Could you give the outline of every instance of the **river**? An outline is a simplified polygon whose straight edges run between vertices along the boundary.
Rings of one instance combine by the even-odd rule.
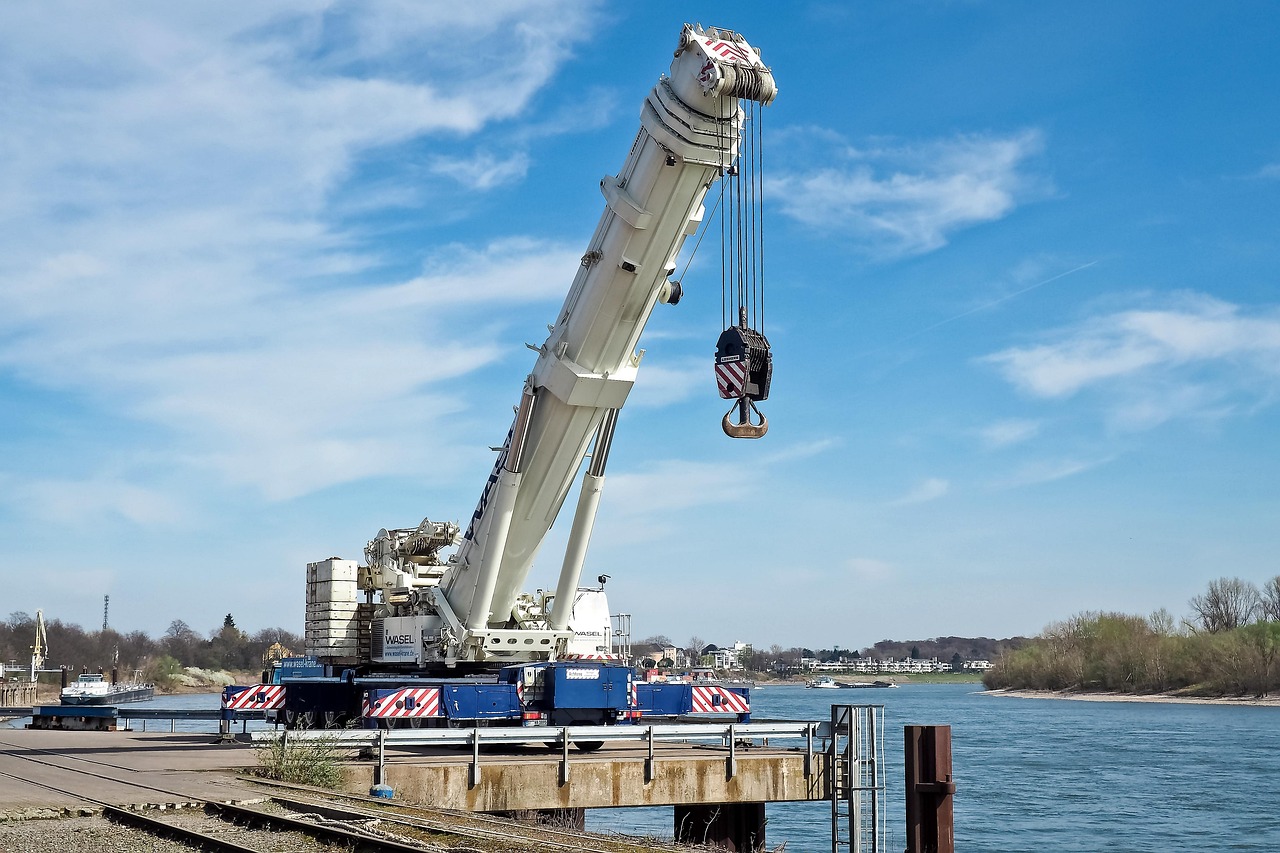
[[[889,834],[884,850],[899,851],[905,846],[902,795],[902,729],[907,724],[948,724],[952,726],[955,793],[956,849],[968,853],[1083,853],[1095,851],[1280,851],[1280,708],[1146,703],[1093,702],[984,696],[978,684],[943,685],[905,685],[898,689],[850,693],[791,686],[759,687],[752,692],[753,719],[826,719],[832,701],[872,701],[885,704]],[[788,853],[830,850],[829,807],[826,803],[781,803],[767,806],[767,846],[772,849],[785,842]],[[671,837],[671,808],[594,810],[587,815],[589,829]]]

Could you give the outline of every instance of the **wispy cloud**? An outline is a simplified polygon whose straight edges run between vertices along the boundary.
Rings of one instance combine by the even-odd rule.
[[[950,488],[950,484],[948,480],[937,478],[930,478],[923,481],[906,494],[901,497],[890,502],[889,506],[903,506],[923,503],[938,499],[947,494]]]
[[[1090,318],[1081,324],[1051,333],[1049,343],[1010,348],[985,357],[983,361],[996,367],[1007,380],[1031,395],[1050,398],[1068,397],[1088,387],[1110,385],[1136,379],[1169,378],[1179,374],[1188,375],[1195,368],[1217,366],[1229,369],[1235,389],[1249,384],[1245,377],[1266,379],[1269,385],[1280,378],[1280,311],[1273,309],[1247,309],[1200,294],[1181,295],[1170,307],[1123,311]]]
[[[710,360],[687,359],[670,363],[651,363],[649,358],[642,362],[637,381],[628,400],[628,405],[654,408],[671,405],[690,399],[700,390],[714,389],[714,378]]]
[[[881,257],[924,253],[944,246],[955,231],[1008,216],[1021,202],[1047,193],[1048,182],[1031,171],[1031,163],[1044,147],[1043,133],[1030,129],[1009,136],[969,135],[927,142],[855,148],[828,134],[807,129],[790,132],[788,143],[808,135],[809,144],[823,146],[822,154],[799,162],[823,163],[823,167],[787,172],[770,180],[769,196],[781,199],[782,213],[821,232],[850,234],[864,250]]]
[[[430,204],[409,165],[401,177],[420,186],[403,192],[347,192],[353,173],[397,145],[414,144],[418,162],[452,163],[454,176],[481,190],[521,176],[525,163],[462,149],[469,134],[521,114],[582,37],[589,8],[567,3],[557,12],[501,2],[478,7],[388,4],[373,8],[287,3],[213,11],[184,6],[127,10],[68,5],[0,9],[0,151],[0,280],[0,370],[31,387],[70,396],[107,418],[144,424],[149,457],[185,473],[245,486],[270,499],[287,498],[338,483],[447,459],[456,440],[442,419],[463,408],[458,379],[498,360],[506,349],[496,342],[509,306],[558,299],[576,267],[578,251],[521,237],[443,249],[424,259],[419,276],[390,270],[353,216],[375,215],[389,206]],[[90,460],[83,481],[49,480],[26,510],[46,514],[113,511],[139,523],[163,522],[166,508],[142,473],[94,471]]]
[[[1266,179],[1280,179],[1280,162],[1275,163],[1270,163],[1263,166],[1256,172],[1254,177]]]
[[[981,428],[978,432],[980,438],[988,448],[999,448],[1021,443],[1028,440],[1038,434],[1041,427],[1039,422],[1025,419],[1010,419],[996,422]]]
[[[1011,475],[995,484],[997,488],[1015,488],[1061,480],[1077,475],[1106,464],[1113,460],[1114,455],[1100,458],[1088,459],[1071,458],[1038,460],[1024,464]]]
[[[501,157],[488,152],[479,152],[466,158],[440,156],[429,165],[429,170],[434,174],[445,176],[470,189],[482,191],[517,182],[523,179],[529,167],[529,157],[523,152],[513,152]]]
[[[142,487],[126,482],[99,478],[88,480],[65,480],[55,479],[37,480],[4,478],[5,487],[0,499],[14,510],[35,518],[76,519],[79,524],[92,524],[107,516],[112,520],[123,519],[141,526],[172,523],[187,516],[187,509],[174,501],[171,496],[158,489]]]

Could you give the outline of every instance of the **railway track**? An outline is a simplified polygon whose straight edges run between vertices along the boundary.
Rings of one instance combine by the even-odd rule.
[[[5,755],[67,775],[42,781],[1,770],[0,774],[90,805],[106,820],[138,834],[132,844],[123,829],[113,829],[101,848],[69,844],[50,832],[43,847],[39,838],[19,844],[4,840],[12,829],[0,823],[0,849],[64,851],[71,849],[132,850],[210,850],[231,853],[295,853],[339,849],[372,853],[415,853],[464,849],[484,853],[544,853],[548,850],[572,850],[587,853],[636,853],[655,850],[670,853],[680,848],[617,836],[600,836],[569,829],[531,825],[492,816],[432,809],[263,781],[263,799],[233,803],[201,799],[141,781],[136,770],[93,759],[60,754],[0,741]],[[160,801],[152,808],[121,807],[87,791],[103,782],[147,792],[146,801]]]

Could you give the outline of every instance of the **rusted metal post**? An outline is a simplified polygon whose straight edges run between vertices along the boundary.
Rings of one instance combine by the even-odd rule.
[[[953,798],[956,788],[952,777],[951,726],[908,726],[904,727],[905,788],[907,853],[954,853],[954,831]]]

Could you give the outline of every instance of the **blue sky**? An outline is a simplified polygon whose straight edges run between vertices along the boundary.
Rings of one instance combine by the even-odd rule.
[[[1280,215],[1280,9],[1269,3],[889,3],[481,4],[48,4],[0,8],[0,618],[20,610],[95,627],[110,593],[114,628],[161,633],[174,618],[209,631],[230,611],[242,628],[302,627],[305,562],[333,555],[355,558],[379,528],[469,517],[534,357],[603,207],[597,181],[623,164],[644,96],[667,66],[684,20],[738,29],[763,51],[781,91],[765,114],[767,329],[776,357],[768,437],[736,443],[723,436],[710,359],[719,330],[718,250],[696,256],[679,307],[660,306],[644,336],[645,365],[620,422],[587,573],[609,573],[613,609],[632,613],[635,633],[766,645],[863,646],[884,638],[1031,633],[1083,609],[1185,613],[1187,599],[1221,574],[1261,581],[1279,572]],[[553,586],[569,514],[548,538],[531,582]]]

